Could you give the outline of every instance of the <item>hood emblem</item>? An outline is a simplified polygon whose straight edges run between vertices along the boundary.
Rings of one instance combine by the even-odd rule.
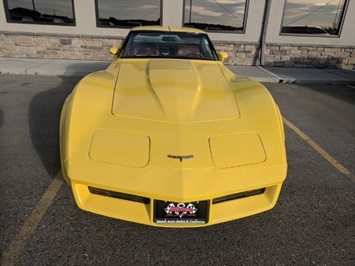
[[[194,158],[194,155],[182,155],[184,156],[170,155],[168,153],[167,157],[171,159],[179,159],[179,160],[181,163],[183,159],[190,159]]]

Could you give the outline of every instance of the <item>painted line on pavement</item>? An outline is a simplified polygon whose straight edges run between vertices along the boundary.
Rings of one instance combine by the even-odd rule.
[[[346,85],[349,87],[355,89],[355,86],[350,85]]]
[[[256,67],[271,75],[279,79],[279,82],[283,82],[284,80],[285,79],[277,75],[272,72],[267,70],[261,66],[258,66]]]
[[[283,122],[290,128],[305,141],[315,150],[324,158],[330,163],[339,171],[350,178],[354,183],[355,181],[355,177],[352,173],[336,160],[328,153],[315,142],[311,139],[304,133],[285,118],[283,116]]]
[[[15,260],[20,254],[28,239],[32,234],[37,227],[47,210],[53,201],[60,188],[63,183],[61,176],[61,170],[54,178],[46,191],[43,195],[41,199],[37,204],[30,215],[25,221],[19,232],[10,244],[3,254],[0,265],[15,265]]]
[[[53,201],[56,195],[61,187],[63,183],[61,176],[61,171],[55,177],[44,194],[41,199],[38,203],[33,210],[31,214],[25,221],[19,232],[14,239],[10,244],[3,254],[1,265],[15,265],[15,260],[19,255],[26,243],[28,239],[32,234],[37,227],[46,212]],[[337,169],[342,173],[350,178],[355,183],[355,176],[348,170],[311,139],[304,133],[285,118],[283,116],[283,122],[291,129],[311,146],[315,150],[330,163]]]

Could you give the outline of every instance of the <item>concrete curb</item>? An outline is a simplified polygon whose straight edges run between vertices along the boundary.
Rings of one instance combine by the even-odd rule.
[[[237,75],[242,75],[260,82],[271,83],[306,83],[329,84],[355,84],[355,70],[325,69],[299,68],[268,67],[254,66],[237,66],[227,65],[228,68]],[[0,58],[0,73],[5,74],[32,75],[63,76],[83,77],[90,73],[97,71],[106,69],[110,62],[106,61],[63,60],[43,59],[9,58]]]
[[[264,67],[265,70],[270,72],[280,77],[280,80],[282,80],[282,83],[306,83],[329,84],[355,84],[355,71],[351,70],[330,69],[294,68],[270,67]]]

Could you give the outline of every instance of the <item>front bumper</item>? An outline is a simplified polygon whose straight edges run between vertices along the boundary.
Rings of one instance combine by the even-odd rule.
[[[286,176],[287,164],[278,164],[265,167],[248,167],[230,169],[222,171],[212,168],[198,168],[194,169],[172,168],[166,169],[162,168],[140,169],[124,168],[113,165],[108,167],[107,164],[90,164],[73,161],[67,161],[63,170],[63,174],[70,183],[77,204],[81,209],[106,216],[147,225],[163,227],[194,227],[207,226],[233,220],[266,211],[274,207],[279,196],[283,182]],[[206,220],[202,223],[192,219],[183,219],[187,217],[182,215],[183,222],[162,223],[156,216],[155,204],[157,200],[166,202],[167,206],[171,203],[182,203],[187,205],[194,202],[207,202]]]

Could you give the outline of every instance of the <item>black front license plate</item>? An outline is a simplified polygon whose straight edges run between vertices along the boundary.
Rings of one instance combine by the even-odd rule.
[[[163,201],[155,200],[154,203],[155,218],[154,221],[155,223],[166,224],[182,224],[193,223],[204,224],[208,222],[208,215],[209,201],[202,201],[181,203],[177,202]]]

